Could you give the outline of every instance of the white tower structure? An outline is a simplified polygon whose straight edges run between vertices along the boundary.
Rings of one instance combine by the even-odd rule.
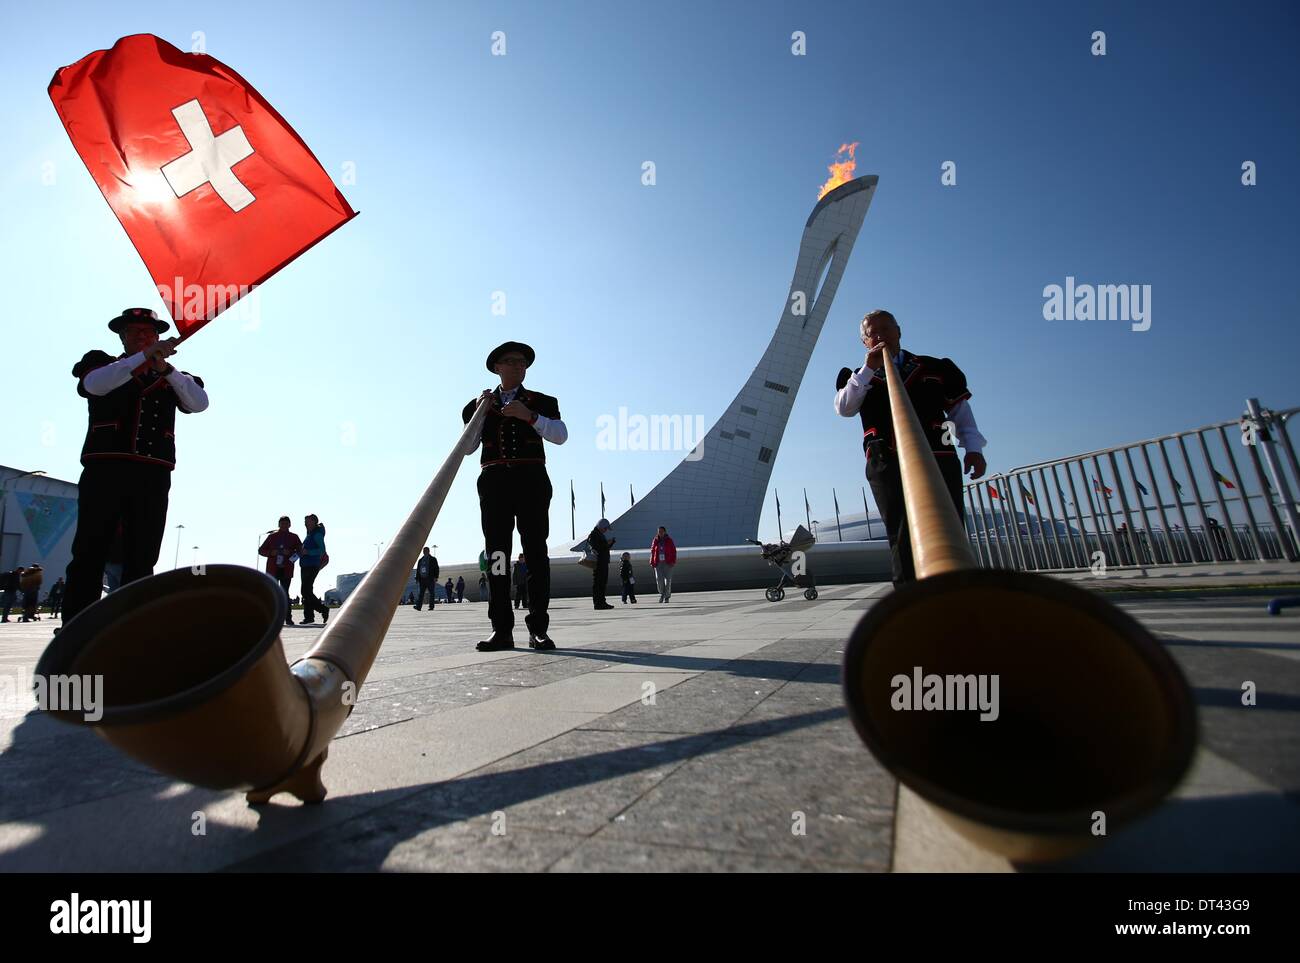
[[[878,177],[870,174],[847,182],[824,195],[806,222],[790,289],[780,320],[764,354],[730,405],[693,451],[655,487],[613,523],[619,549],[648,546],[660,525],[665,526],[678,547],[734,545],[756,535],[765,493],[794,400],[875,191]]]

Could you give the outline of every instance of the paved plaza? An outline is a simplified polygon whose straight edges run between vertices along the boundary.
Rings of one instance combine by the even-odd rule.
[[[331,796],[315,807],[281,795],[272,806],[249,808],[240,793],[200,789],[162,777],[109,747],[90,731],[56,722],[23,705],[4,705],[0,736],[0,871],[265,871],[926,871],[1014,869],[956,838],[925,804],[898,786],[864,748],[845,715],[840,685],[844,643],[861,614],[891,590],[887,584],[825,586],[818,599],[765,603],[760,590],[676,594],[667,606],[650,598],[603,613],[578,598],[553,602],[552,632],[560,651],[477,653],[472,643],[486,634],[486,606],[469,602],[420,612],[400,607],[355,711],[332,745],[323,776]],[[1157,633],[1186,672],[1199,704],[1202,743],[1190,777],[1166,806],[1086,857],[1046,869],[1300,870],[1300,608],[1267,616],[1267,596],[1227,592],[1187,580],[1198,591],[1116,597],[1123,607]],[[0,672],[16,678],[32,672],[52,623],[0,625]],[[319,630],[300,626],[283,633],[291,660],[307,650]],[[1258,706],[1241,706],[1241,681],[1257,682]]]

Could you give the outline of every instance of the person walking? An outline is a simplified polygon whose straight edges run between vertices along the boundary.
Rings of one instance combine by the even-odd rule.
[[[625,605],[630,600],[633,605],[637,603],[635,592],[635,580],[632,568],[630,552],[624,552],[621,557],[620,574],[622,585],[622,601]]]
[[[276,579],[281,586],[290,605],[286,610],[285,625],[293,625],[292,612],[292,601],[289,591],[294,569],[294,560],[299,557],[301,549],[301,541],[298,536],[290,531],[290,518],[282,515],[278,522],[278,529],[269,532],[259,549],[259,554],[267,558],[266,569],[267,574]]]
[[[588,544],[596,556],[596,563],[593,572],[593,605],[595,610],[602,610],[615,608],[606,601],[606,589],[608,577],[611,550],[617,539],[608,539],[605,533],[612,527],[607,519],[601,518],[588,536]]]
[[[444,587],[445,595],[445,599],[448,604],[454,602],[455,592],[453,581],[449,575]]]
[[[529,603],[527,587],[527,566],[524,554],[520,553],[513,568],[512,580],[515,590],[515,598],[514,609],[524,608],[526,611],[529,607]]]
[[[430,548],[425,546],[416,567],[416,578],[418,591],[415,598],[415,607],[417,611],[422,610],[425,593],[429,593],[430,611],[434,608],[436,601],[436,589],[439,572],[439,566],[436,557],[431,555]]]
[[[479,598],[480,602],[487,602],[489,598],[489,588],[487,578],[485,573],[481,572],[479,582]]]
[[[38,610],[39,594],[43,579],[43,570],[39,563],[34,563],[25,570],[20,582],[20,588],[22,592],[23,614],[19,621],[26,622],[39,620]]]
[[[14,606],[19,588],[23,569],[21,567],[0,574],[0,608],[2,608],[2,616],[0,622],[10,622],[9,614]]]
[[[47,597],[47,603],[50,605],[52,618],[59,616],[66,588],[64,579],[61,576],[51,588]]]
[[[302,543],[300,557],[300,577],[304,619],[299,623],[304,625],[313,624],[316,610],[320,611],[323,625],[328,623],[328,606],[315,595],[314,582],[319,573],[330,561],[325,545],[325,528],[316,515],[312,514],[305,517],[304,521],[307,534]]]
[[[673,568],[676,562],[676,551],[675,544],[664,526],[660,526],[651,544],[651,566],[655,574],[660,603],[667,603],[671,597]]]
[[[465,582],[463,576],[458,576],[455,588],[456,588],[456,599],[457,603],[462,603],[463,601],[465,589]]]

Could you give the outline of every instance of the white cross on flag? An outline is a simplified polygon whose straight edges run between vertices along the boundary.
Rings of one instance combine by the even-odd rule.
[[[304,142],[271,105],[237,73],[208,55],[183,52],[153,35],[133,35],[56,72],[48,91],[75,148],[146,265],[182,336],[187,336],[356,214]]]

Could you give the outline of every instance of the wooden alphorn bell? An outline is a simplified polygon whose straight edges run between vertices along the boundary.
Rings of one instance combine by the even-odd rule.
[[[306,802],[321,802],[327,793],[320,777],[330,741],[347,718],[379,650],[409,578],[464,457],[475,445],[491,400],[482,399],[455,446],[377,562],[330,621],[310,651],[289,667],[280,637],[289,605],[282,587],[265,573],[232,564],[175,570],[130,583],[80,612],[46,648],[35,671],[42,676],[102,677],[102,717],[92,720],[70,707],[55,707],[50,713],[65,721],[93,726],[106,741],[162,773],[206,788],[246,790],[249,803],[260,804],[285,791]]]
[[[844,688],[850,717],[859,735],[881,763],[967,840],[1016,862],[1069,857],[1100,842],[1119,827],[1150,811],[1178,784],[1190,764],[1196,744],[1195,704],[1184,676],[1166,650],[1130,616],[1097,595],[1064,581],[1032,573],[978,568],[966,531],[888,349],[884,351],[886,380],[917,582],[904,585],[870,609],[853,630],[845,651]]]

